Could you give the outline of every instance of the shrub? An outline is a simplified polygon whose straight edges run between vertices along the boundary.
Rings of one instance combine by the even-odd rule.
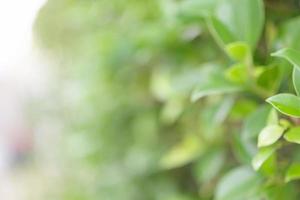
[[[299,9],[295,1],[249,0],[191,0],[179,1],[139,0],[91,1],[50,0],[42,10],[36,23],[37,34],[41,44],[63,61],[61,73],[67,75],[60,86],[61,93],[76,92],[76,98],[67,97],[68,103],[61,106],[68,111],[66,117],[68,126],[65,136],[65,148],[71,150],[63,152],[77,164],[67,174],[71,177],[60,197],[67,199],[137,199],[179,200],[206,199],[224,200],[267,199],[298,199],[299,195],[300,161],[298,145],[300,141],[300,40],[300,26]],[[76,175],[79,170],[92,175],[92,179]],[[73,140],[78,141],[75,146],[69,145]]]

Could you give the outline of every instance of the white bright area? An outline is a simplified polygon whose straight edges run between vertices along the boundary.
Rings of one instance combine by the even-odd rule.
[[[36,16],[39,10],[46,0],[0,0],[0,200],[31,200],[38,199],[36,191],[30,191],[27,187],[31,187],[35,190],[39,190],[41,180],[34,179],[34,173],[28,171],[25,173],[16,169],[18,164],[22,162],[24,158],[32,150],[33,142],[33,133],[26,117],[25,112],[25,105],[30,98],[41,95],[46,91],[48,77],[46,71],[46,63],[41,57],[35,48],[34,43],[32,28]]]

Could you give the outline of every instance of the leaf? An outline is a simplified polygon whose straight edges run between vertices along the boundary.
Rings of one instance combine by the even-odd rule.
[[[290,129],[285,133],[284,138],[284,139],[290,142],[300,144],[300,127],[295,127]]]
[[[233,148],[234,148],[233,152],[235,156],[235,157],[240,163],[244,163],[247,164],[251,163],[252,158],[255,154],[256,152],[255,145],[252,144],[250,140],[246,140],[242,138],[240,134],[234,134],[233,143]]]
[[[300,179],[300,163],[293,163],[289,168],[287,171],[285,178],[285,182],[288,182],[293,180]]]
[[[220,171],[225,161],[225,156],[224,149],[213,149],[215,150],[211,150],[204,155],[196,164],[195,170],[197,177],[198,178],[200,182],[204,182],[211,181]]]
[[[297,18],[288,19],[290,20],[285,21],[281,28],[282,33],[282,37],[281,37],[283,45],[297,50],[300,50],[300,45],[299,47],[300,41],[299,35],[300,33],[300,17],[295,17]]]
[[[212,16],[208,18],[208,27],[211,33],[217,42],[221,47],[226,45],[235,41],[237,41],[235,37],[231,31],[217,18],[213,16]]]
[[[283,93],[271,97],[266,100],[269,103],[280,112],[286,115],[294,117],[300,117],[300,98],[294,95],[290,94]]]
[[[264,106],[257,109],[257,110],[253,112],[247,117],[243,126],[242,135],[244,139],[249,139],[256,138],[262,129],[266,126],[270,112],[270,107],[266,106]]]
[[[247,43],[252,49],[255,47],[258,40],[261,34],[264,23],[264,8],[262,0],[223,0],[217,5],[214,18],[211,18],[209,22],[211,28],[210,29],[213,33],[217,41],[221,41],[225,46],[231,42],[240,41]]]
[[[194,135],[186,135],[182,142],[176,145],[172,148],[164,155],[163,156],[160,161],[160,166],[164,169],[171,169],[175,168],[180,167],[192,161],[198,157],[201,153],[203,151],[204,145],[198,137]]]
[[[271,54],[272,56],[279,57],[286,59],[288,61],[294,66],[298,68],[300,68],[300,52],[296,50],[288,48],[283,48],[285,49],[282,49],[278,51]]]
[[[273,124],[275,125],[269,125],[264,128],[260,133],[258,137],[258,147],[261,147],[268,146],[275,143],[282,135],[285,129],[283,127]]]
[[[263,70],[260,74],[256,81],[258,86],[268,91],[274,91],[278,88],[280,75],[280,71],[278,67],[277,66],[274,66],[270,67],[263,67],[262,70]]]
[[[297,95],[300,96],[300,69],[296,67],[294,67],[293,72],[293,84]]]
[[[242,90],[242,87],[233,83],[230,82],[224,78],[222,74],[217,73],[205,78],[207,78],[207,80],[206,81],[199,84],[193,92],[192,95],[191,100],[194,102],[199,99],[205,96],[218,94],[231,93],[237,92]]]
[[[272,56],[275,56],[284,58],[288,61],[294,66],[293,75],[293,83],[295,90],[298,96],[300,93],[300,51],[299,51],[292,49],[286,48],[281,50],[280,50],[272,54]]]
[[[228,78],[228,80],[233,81],[231,82],[242,84],[246,82],[247,78],[247,74],[245,65],[244,65],[240,63],[232,66],[225,71],[226,78]]]
[[[200,0],[202,1],[196,0],[185,0],[187,1],[182,1],[179,3],[178,14],[180,15],[194,17],[204,17],[208,16],[212,14],[214,9],[217,4],[219,0]]]
[[[231,171],[228,173],[223,177],[222,177],[217,186],[215,194],[215,200],[231,200],[252,199],[256,199],[258,192],[260,180],[259,177],[249,168],[244,166],[242,167],[236,168]]]
[[[242,42],[233,42],[235,43],[231,43],[225,46],[227,47],[225,48],[228,55],[233,59],[237,61],[241,61],[241,62],[246,60],[250,55],[251,57],[251,51],[249,47],[246,43]]]
[[[269,114],[267,122],[268,125],[275,125],[273,124],[277,125],[279,123],[277,111],[274,109],[272,109]],[[284,125],[283,127],[285,127]]]
[[[258,152],[252,160],[252,165],[255,170],[258,170],[271,155],[275,152],[276,148],[276,146],[272,145],[274,146],[262,147],[261,150],[260,148]]]

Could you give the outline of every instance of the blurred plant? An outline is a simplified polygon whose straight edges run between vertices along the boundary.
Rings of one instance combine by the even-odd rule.
[[[300,65],[300,49],[298,36],[300,32],[297,5],[292,1],[232,0],[187,0],[183,1],[125,0],[106,1],[80,0],[49,0],[47,5],[43,8],[36,23],[36,29],[40,43],[62,61],[61,72],[63,78],[60,88],[66,131],[62,156],[68,159],[65,185],[60,194],[60,199],[129,199],[187,200],[200,199],[233,200],[258,199],[299,199],[299,192],[296,188],[299,184],[296,179],[300,178],[300,168],[297,144],[300,140],[299,134],[300,98],[293,94],[293,85],[298,96],[300,91],[299,75]],[[283,60],[270,57],[269,53],[284,48],[272,55],[285,58],[293,65],[293,69]]]

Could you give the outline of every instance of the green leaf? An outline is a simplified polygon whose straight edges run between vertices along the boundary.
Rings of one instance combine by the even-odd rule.
[[[297,95],[300,96],[300,69],[296,67],[294,67],[293,72],[293,84]]]
[[[271,54],[272,56],[279,57],[286,59],[288,61],[294,66],[298,68],[300,68],[300,52],[296,50],[288,48],[285,48]]]
[[[263,147],[260,149],[259,150],[257,154],[255,156],[252,161],[252,165],[255,170],[261,169],[260,168],[269,157],[275,152],[276,148],[276,146],[272,145],[274,146]]]
[[[272,56],[282,57],[283,58],[290,62],[294,67],[293,74],[293,83],[295,90],[298,96],[300,93],[300,51],[299,51],[292,49],[286,48],[281,50],[280,50],[272,54]]]
[[[229,80],[235,83],[237,83],[242,84],[246,82],[247,78],[247,73],[246,68],[244,64],[239,63],[232,66],[226,70],[225,74],[228,79]]]
[[[242,90],[242,87],[236,84],[232,83],[225,79],[221,73],[216,73],[205,78],[207,79],[206,81],[199,84],[193,92],[192,95],[191,99],[193,102],[205,96],[212,95],[228,93],[232,93],[237,92]]]
[[[258,147],[261,147],[268,146],[275,143],[282,135],[285,129],[283,127],[273,124],[275,125],[269,125],[264,128],[260,133],[258,137]]]
[[[208,27],[211,33],[217,42],[221,47],[226,46],[226,44],[233,43],[231,42],[237,41],[235,38],[235,36],[233,34],[220,20],[213,16],[212,16],[208,18]]]
[[[281,27],[282,36],[281,38],[283,45],[297,50],[300,50],[300,40],[299,36],[300,32],[300,17],[296,17],[285,21],[283,21],[283,23]]]
[[[200,140],[196,135],[189,134],[184,137],[183,141],[182,141],[169,150],[165,155],[163,155],[160,161],[160,166],[164,169],[170,169],[180,167],[192,161],[196,158],[202,153],[204,146]]]
[[[196,164],[195,169],[194,169],[197,176],[197,179],[201,182],[205,182],[210,181],[219,173],[222,168],[222,167],[225,162],[225,156],[224,149],[214,149],[204,154],[204,155]]]
[[[179,3],[178,14],[182,16],[197,17],[206,17],[212,14],[214,9],[217,4],[219,0],[200,0],[202,1],[196,0],[185,0],[187,1],[182,1]]]
[[[228,55],[233,59],[237,61],[245,61],[250,55],[251,57],[251,51],[249,47],[246,43],[242,42],[234,42],[234,43],[227,44],[225,48]]]
[[[264,106],[257,109],[257,110],[253,112],[246,118],[243,128],[242,134],[243,138],[248,139],[256,138],[262,129],[266,126],[270,112],[270,107],[268,106]]]
[[[268,125],[275,125],[273,124],[277,125],[279,123],[277,111],[274,109],[272,109],[269,114],[267,122]],[[285,127],[284,125],[283,127]]]
[[[282,113],[289,116],[296,117],[300,117],[300,98],[294,95],[290,94],[283,93],[271,97],[266,100],[269,103],[275,108]]]
[[[300,163],[293,163],[289,168],[287,171],[285,178],[285,182],[288,182],[293,180],[300,179]]]
[[[290,142],[300,144],[300,127],[295,127],[290,129],[285,133],[284,138],[285,139]]]
[[[267,91],[271,91],[269,92],[275,91],[278,87],[279,83],[280,73],[279,67],[275,66],[271,66],[273,67],[263,67],[262,70],[263,70],[260,74],[256,81],[258,86],[266,90]]]
[[[216,12],[214,18],[210,22],[211,31],[213,32],[216,39],[226,45],[231,42],[240,41],[247,43],[252,49],[255,47],[258,40],[261,34],[264,23],[264,8],[262,0],[222,0],[216,8]]]
[[[252,199],[256,199],[258,192],[260,180],[258,176],[248,167],[240,167],[235,169],[234,169],[228,173],[223,177],[222,177],[217,186],[215,194],[215,200],[231,200]]]

